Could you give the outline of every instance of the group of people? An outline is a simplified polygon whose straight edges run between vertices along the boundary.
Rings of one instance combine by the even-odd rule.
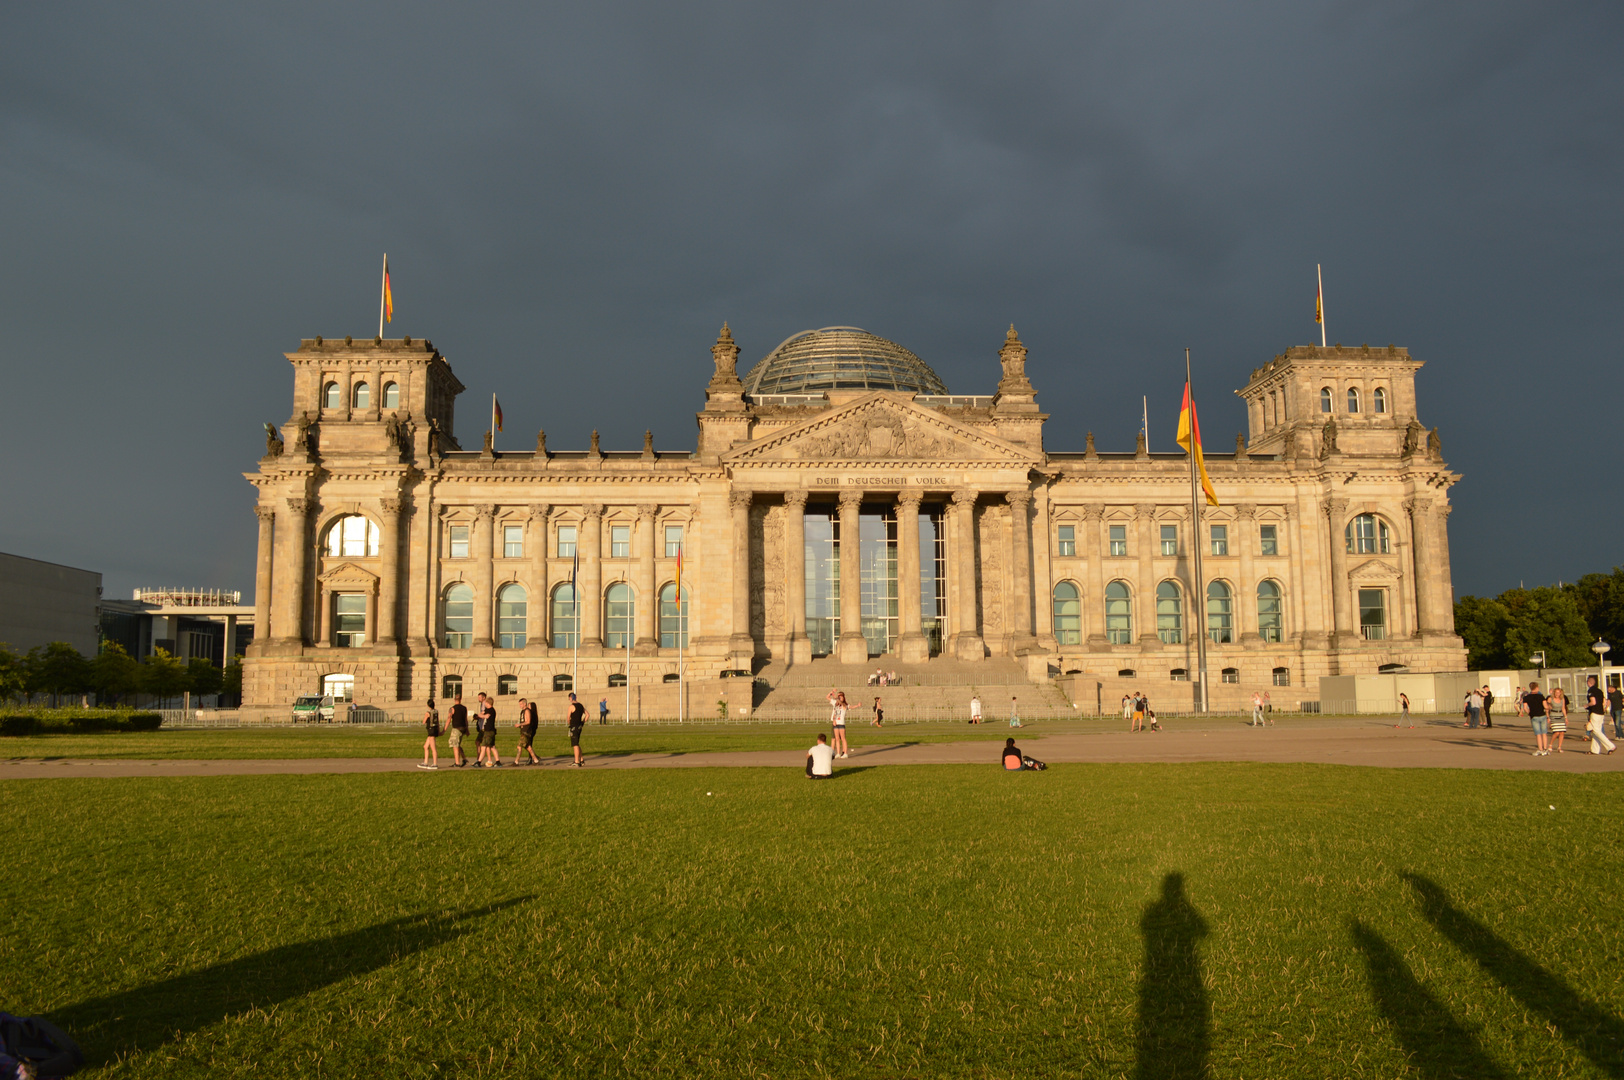
[[[1255,727],[1274,726],[1274,722],[1272,718],[1272,705],[1269,692],[1265,691],[1261,693],[1255,691],[1252,695],[1252,718],[1251,725]]]
[[[1549,695],[1542,693],[1537,682],[1531,682],[1526,691],[1518,691],[1518,713],[1528,717],[1536,740],[1535,756],[1547,756],[1552,752],[1563,753],[1570,704],[1561,686],[1553,687]],[[1608,713],[1612,715],[1615,735],[1624,738],[1624,731],[1621,727],[1621,716],[1624,712],[1624,693],[1616,688],[1606,694],[1598,684],[1596,676],[1589,676],[1587,680],[1585,729],[1592,754],[1613,753],[1617,745],[1606,735],[1605,724]]]
[[[974,725],[982,723],[983,719],[982,703],[978,694],[973,694],[970,703],[970,715],[968,723]],[[1011,700],[1009,726],[1015,728],[1024,727],[1019,716],[1017,695],[1011,694]]]
[[[869,676],[867,682],[869,686],[885,686],[897,684],[900,679],[895,671],[888,672],[883,669],[878,669]]]
[[[1130,694],[1125,694],[1121,700],[1124,719],[1129,722],[1129,732],[1149,730],[1160,731],[1160,725],[1155,713],[1151,707],[1147,696],[1141,691],[1136,690]]]
[[[460,693],[456,694],[448,711],[449,744],[453,755],[453,767],[499,768],[503,764],[496,743],[497,721],[494,699],[481,691],[477,696],[477,707],[470,733],[470,716]],[[522,697],[518,701],[518,714],[513,726],[517,729],[517,742],[514,753],[515,766],[542,764],[532,747],[539,725],[537,705]],[[442,732],[440,716],[433,698],[427,701],[422,723],[425,730],[423,760],[417,768],[432,771],[439,769],[438,739]],[[579,738],[586,723],[586,709],[571,692],[566,716],[574,767],[584,767]],[[464,740],[473,733],[478,757],[470,764],[463,749]]]
[[[1478,728],[1480,724],[1485,728],[1492,728],[1492,707],[1496,698],[1488,686],[1485,685],[1471,690],[1465,695],[1463,714],[1466,721],[1461,727],[1472,729]],[[1404,708],[1407,714],[1407,697]]]

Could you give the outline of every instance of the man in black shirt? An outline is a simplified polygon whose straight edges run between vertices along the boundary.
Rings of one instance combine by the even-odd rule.
[[[577,699],[575,693],[570,693],[569,697],[570,705],[568,716],[568,727],[573,756],[573,767],[583,767],[582,753],[580,747],[580,737],[585,724],[586,716],[586,709]]]
[[[539,725],[539,719],[536,706],[521,697],[519,701],[519,714],[515,725],[518,730],[518,743],[514,755],[516,765],[530,764],[535,765],[540,763],[533,749],[533,740]]]
[[[1532,756],[1549,756],[1549,738],[1546,714],[1546,697],[1540,692],[1538,682],[1531,682],[1527,694],[1523,697],[1522,706],[1523,710],[1530,719],[1532,730],[1536,736],[1537,747]]]
[[[483,691],[478,694],[479,706],[477,717],[477,726],[479,753],[479,761],[487,768],[500,767],[501,763],[496,744],[496,713],[493,702]]]
[[[1482,710],[1483,724],[1485,728],[1493,728],[1491,713],[1491,709],[1494,702],[1495,698],[1491,690],[1486,686],[1482,688],[1483,703]]]
[[[1605,732],[1606,708],[1605,696],[1597,681],[1597,676],[1589,676],[1587,682],[1587,721],[1586,730],[1590,741],[1592,753],[1613,753],[1616,748]]]
[[[449,710],[449,720],[450,728],[449,741],[454,754],[454,767],[464,767],[467,763],[462,747],[462,742],[469,733],[468,720],[468,712],[462,701],[462,697],[459,691],[454,697],[453,703]]]
[[[1615,731],[1615,737],[1624,738],[1624,690],[1615,684],[1609,691],[1607,697]]]

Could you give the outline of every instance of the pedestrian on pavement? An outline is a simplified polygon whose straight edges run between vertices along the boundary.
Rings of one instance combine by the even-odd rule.
[[[1482,715],[1483,725],[1486,729],[1493,727],[1491,711],[1495,698],[1490,688],[1486,685],[1479,690],[1482,698]]]
[[[1157,716],[1150,704],[1147,697],[1142,695],[1145,717],[1149,726],[1149,730],[1156,731],[1160,731],[1161,729]]]
[[[1413,720],[1410,715],[1410,702],[1407,695],[1401,692],[1399,696],[1399,701],[1401,708],[1401,724],[1395,724],[1395,729],[1399,728],[1403,722],[1408,722],[1409,728],[1414,729]]]
[[[437,770],[438,764],[437,738],[440,734],[440,719],[432,698],[426,702],[426,711],[422,721],[425,729],[425,739],[423,747],[424,761],[417,767],[427,770]]]
[[[1605,732],[1605,697],[1597,681],[1597,676],[1588,676],[1587,697],[1587,720],[1586,729],[1590,742],[1590,753],[1595,754],[1612,754],[1616,748]]]
[[[522,696],[519,700],[519,711],[515,726],[518,730],[518,741],[514,756],[516,765],[539,765],[540,761],[533,748],[533,740],[539,726],[539,718],[537,707]]]
[[[462,745],[464,740],[469,734],[468,709],[462,704],[462,696],[459,690],[454,696],[453,703],[449,710],[449,744],[454,756],[454,767],[464,767],[468,764]]]
[[[1012,728],[1019,728],[1023,726],[1019,716],[1017,704],[1017,696],[1012,694],[1011,699],[1009,726]]]
[[[1131,718],[1130,731],[1143,731],[1144,705],[1144,700],[1138,691],[1134,691],[1130,702]]]
[[[1564,752],[1565,733],[1567,729],[1566,720],[1568,705],[1565,694],[1561,687],[1556,686],[1547,700],[1547,709],[1549,716],[1549,728],[1555,752],[1560,753]]]
[[[609,713],[609,709],[606,697],[600,700],[598,708],[599,709],[600,725],[607,724],[607,720]]]
[[[970,704],[970,718],[969,723],[973,725],[978,724],[982,722],[982,706],[978,695],[973,694]]]
[[[832,763],[835,755],[833,747],[829,745],[827,735],[818,733],[815,744],[808,750],[806,769],[806,776],[810,779],[827,779],[832,777]]]
[[[877,727],[883,727],[883,710],[881,706],[881,699],[875,696],[873,706],[873,718],[870,725]]]
[[[1624,718],[1624,690],[1615,684],[1609,691],[1607,696],[1614,727],[1614,735],[1618,738],[1624,738],[1624,723],[1620,723]]]
[[[573,767],[583,767],[582,753],[580,747],[581,734],[586,722],[586,709],[577,699],[576,695],[572,691],[569,695],[569,708],[567,716],[568,728],[573,757]]]
[[[843,691],[835,691],[833,713],[831,719],[834,749],[838,758],[849,758],[849,748],[846,737],[846,722],[848,707],[847,698]]]
[[[1263,705],[1261,693],[1255,691],[1252,696],[1252,721],[1251,726],[1263,726]]]
[[[1465,711],[1467,722],[1462,725],[1463,728],[1477,729],[1481,720],[1482,698],[1479,690],[1473,689],[1465,697]]]
[[[1265,691],[1263,695],[1264,713],[1270,724],[1273,725],[1272,714],[1272,706],[1271,695],[1269,691]]]
[[[1522,698],[1521,712],[1529,718],[1532,730],[1536,738],[1536,749],[1532,756],[1549,756],[1549,722],[1546,696],[1539,692],[1539,684],[1532,681]]]
[[[479,763],[486,768],[500,767],[501,763],[496,745],[496,713],[493,700],[484,692],[479,692],[477,696],[479,707],[477,712],[476,723]]]
[[[1124,694],[1121,700],[1123,720],[1130,723],[1130,730],[1132,730],[1133,704],[1133,694]]]

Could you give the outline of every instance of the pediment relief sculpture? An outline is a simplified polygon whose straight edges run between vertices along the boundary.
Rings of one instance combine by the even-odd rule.
[[[758,443],[739,448],[726,456],[739,462],[924,461],[974,461],[1034,463],[1037,455],[931,415],[926,410],[901,406],[891,402],[870,400],[778,433]]]

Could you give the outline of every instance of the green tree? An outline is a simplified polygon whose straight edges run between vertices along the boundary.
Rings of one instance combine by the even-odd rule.
[[[0,643],[0,701],[5,701],[24,692],[27,684],[27,674],[26,659],[12,650],[4,643]]]
[[[178,660],[165,650],[160,648],[142,662],[141,690],[162,700],[171,698],[189,689],[189,678],[187,670]]]
[[[209,660],[201,658],[192,658],[186,668],[189,682],[189,688],[194,695],[204,695],[219,694],[223,684],[223,676],[221,670],[213,665]]]
[[[90,674],[88,662],[72,645],[62,642],[52,642],[42,647],[37,646],[29,651],[27,659],[27,687],[30,693],[49,693],[55,698],[62,696],[87,693],[90,689]]]
[[[1531,589],[1510,589],[1499,598],[1508,611],[1511,620],[1504,638],[1509,661],[1518,666],[1528,666],[1530,656],[1542,649],[1546,655],[1545,667],[1581,667],[1594,663],[1594,655],[1589,648],[1592,638],[1574,595],[1564,588],[1544,586]]]
[[[227,695],[240,704],[242,691],[243,673],[242,663],[243,657],[239,654],[227,665],[222,674],[222,685],[221,692]]]
[[[1624,644],[1624,568],[1615,567],[1610,574],[1593,573],[1585,575],[1576,583],[1563,587],[1573,596],[1586,623],[1592,640],[1599,637],[1618,648]]]
[[[1506,649],[1506,634],[1511,624],[1510,610],[1499,599],[1465,596],[1455,602],[1455,631],[1463,640],[1469,651],[1467,664],[1470,670],[1492,669],[1522,666],[1509,661]]]
[[[105,641],[98,656],[90,662],[90,681],[93,688],[105,698],[120,701],[139,690],[141,686],[142,672],[140,664],[132,658],[117,641]]]

